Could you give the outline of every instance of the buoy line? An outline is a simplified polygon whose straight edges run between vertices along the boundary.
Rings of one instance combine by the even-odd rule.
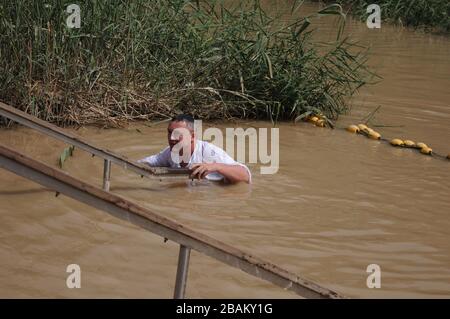
[[[406,139],[402,139],[398,138],[390,139],[383,138],[380,133],[369,127],[365,124],[361,124],[355,125],[353,124],[346,127],[345,130],[351,133],[363,135],[371,139],[382,141],[388,143],[394,147],[404,148],[415,149],[419,150],[421,154],[427,155],[435,158],[439,158],[445,160],[450,160],[450,152],[447,156],[439,154],[433,151],[433,149],[426,144],[422,142],[415,143],[414,141]],[[317,115],[307,115],[301,119],[306,122],[308,122],[316,126],[321,127],[328,127],[334,128],[334,127],[331,121],[327,119],[324,115],[319,114]]]
[[[357,125],[351,125],[346,128],[347,131],[353,133],[364,135],[369,138],[376,139],[388,143],[394,147],[404,148],[415,149],[419,150],[421,154],[427,155],[438,158],[450,160],[450,153],[446,156],[437,153],[433,151],[431,147],[426,144],[422,142],[415,143],[414,141],[406,139],[405,140],[397,138],[391,139],[387,139],[380,136],[382,135],[364,124],[359,124]]]

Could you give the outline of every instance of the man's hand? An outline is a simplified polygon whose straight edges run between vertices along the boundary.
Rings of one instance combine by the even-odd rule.
[[[191,178],[195,178],[202,179],[206,177],[206,175],[211,174],[209,173],[217,172],[218,168],[216,164],[217,163],[200,163],[192,165],[191,170],[192,168]]]
[[[244,167],[240,165],[236,165],[217,163],[199,163],[197,164],[193,164],[191,168],[192,169],[191,178],[196,178],[201,179],[205,178],[208,174],[216,172],[220,174],[225,177],[226,181],[230,183],[234,183],[243,182],[250,183],[250,177],[247,171]]]

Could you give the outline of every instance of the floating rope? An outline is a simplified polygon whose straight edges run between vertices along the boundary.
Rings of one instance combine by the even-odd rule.
[[[344,129],[351,133],[363,135],[371,139],[377,140],[388,143],[393,146],[403,148],[417,149],[422,154],[430,156],[435,158],[439,158],[445,160],[450,160],[450,152],[447,156],[439,154],[433,151],[431,147],[426,144],[422,142],[415,143],[414,141],[396,138],[389,140],[382,137],[380,133],[369,127],[365,124],[360,124],[356,125],[350,125]],[[320,127],[328,127],[334,128],[331,121],[330,121],[324,116],[320,114],[316,115],[307,115],[301,119],[314,125]]]
[[[395,147],[415,149],[419,150],[421,154],[427,155],[438,158],[450,160],[450,153],[446,156],[436,153],[426,144],[422,142],[415,143],[414,141],[408,140],[404,140],[396,138],[390,140],[381,137],[381,134],[375,131],[366,125],[364,124],[359,124],[357,125],[351,125],[346,128],[347,131],[353,133],[364,135],[369,138],[376,139],[381,141],[386,142]]]

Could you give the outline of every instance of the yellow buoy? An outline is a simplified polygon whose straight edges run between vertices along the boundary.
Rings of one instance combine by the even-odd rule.
[[[349,126],[345,129],[349,132],[354,133],[358,133],[360,130],[358,126],[354,125],[351,125]]]
[[[416,147],[419,148],[428,148],[428,146],[424,143],[420,142],[416,144]]]
[[[316,116],[313,116],[309,119],[309,123],[310,122],[314,124],[320,119]]]
[[[428,147],[425,147],[421,148],[421,153],[428,155],[431,155],[432,153],[432,149]]]
[[[366,130],[369,128],[364,124],[359,124],[357,125],[360,130]]]
[[[321,127],[325,127],[325,121],[322,119],[318,120],[315,124],[317,126]]]
[[[368,137],[372,139],[378,140],[382,137],[381,136],[378,132],[372,130],[372,131],[368,133]]]
[[[403,142],[405,146],[410,147],[415,147],[416,145],[413,141],[409,140],[404,140]]]
[[[401,140],[396,138],[394,140],[393,138],[390,142],[391,145],[396,146],[403,146],[404,144],[405,143]]]

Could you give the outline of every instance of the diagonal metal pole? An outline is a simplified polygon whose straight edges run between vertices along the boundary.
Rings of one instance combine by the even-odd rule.
[[[70,132],[64,130],[56,126],[17,109],[0,101],[0,115],[18,123],[42,133],[46,135],[60,140],[99,157],[110,160],[110,162],[115,164],[125,169],[133,171],[142,176],[146,176],[150,178],[185,176],[190,176],[190,170],[185,168],[151,167],[131,161],[125,157],[100,147],[93,145],[79,136]]]
[[[291,290],[304,298],[345,298],[344,296],[330,289],[326,288],[246,252],[198,232],[184,225],[153,212],[126,199],[83,182],[62,171],[53,168],[41,162],[32,159],[23,154],[8,148],[0,144],[0,168],[4,168],[12,172],[95,208],[102,210],[112,215],[184,246],[181,253],[181,265],[186,265],[189,260],[186,249],[194,249],[200,253],[211,257],[223,263],[243,271],[253,276],[270,282],[287,290]],[[179,268],[183,272],[184,283],[181,287],[186,287],[187,266]]]

